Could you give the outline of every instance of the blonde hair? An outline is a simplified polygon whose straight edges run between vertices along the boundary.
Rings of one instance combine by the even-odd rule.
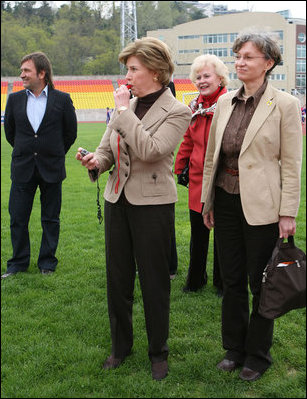
[[[157,75],[158,80],[163,86],[167,86],[174,71],[174,64],[171,58],[171,54],[169,49],[167,45],[160,40],[152,37],[144,37],[144,38],[135,40],[135,41],[127,45],[120,53],[118,58],[120,62],[126,65],[128,58],[132,56],[136,56],[145,67],[152,71],[157,72],[158,76]]]
[[[192,64],[190,74],[189,76],[191,81],[194,83],[196,82],[196,78],[199,72],[207,65],[211,65],[215,68],[215,72],[221,79],[221,86],[224,87],[229,83],[229,72],[227,67],[217,56],[210,54],[204,54],[206,55],[201,55],[195,58]]]

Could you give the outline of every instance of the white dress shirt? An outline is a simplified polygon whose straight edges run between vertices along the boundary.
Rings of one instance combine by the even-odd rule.
[[[27,106],[27,115],[30,122],[35,132],[37,132],[38,129],[41,123],[45,113],[46,109],[48,93],[48,87],[47,84],[41,93],[37,98],[29,89],[25,89],[28,97]]]

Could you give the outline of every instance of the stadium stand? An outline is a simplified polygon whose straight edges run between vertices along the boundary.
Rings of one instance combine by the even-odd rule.
[[[174,79],[175,88],[176,92],[176,98],[181,102],[183,102],[188,105],[190,101],[198,95],[198,91],[196,91],[196,87],[195,86],[191,81],[190,79]],[[124,84],[128,84],[126,79],[117,79],[117,83],[119,87],[120,85]]]
[[[6,81],[1,81],[1,111],[5,111],[6,104],[7,100],[8,88],[8,82]]]
[[[115,106],[113,94],[114,88],[113,84],[111,80],[55,80],[54,85],[57,90],[69,93],[73,101],[76,110],[81,109],[89,109],[114,108]],[[22,81],[15,81],[13,84],[13,93],[23,89]]]
[[[174,79],[175,88],[176,92],[176,97],[179,101],[184,103],[188,105],[190,101],[198,95],[198,92],[195,86],[191,81],[190,79]]]
[[[127,79],[120,79],[114,80],[114,85],[111,79],[74,79],[70,80],[54,80],[54,84],[56,89],[69,93],[73,101],[76,110],[83,110],[115,108],[113,93],[115,84],[119,86],[127,83]],[[191,100],[197,96],[196,88],[190,79],[174,79],[174,81],[176,92],[176,98],[181,102],[183,102],[188,105]],[[4,111],[7,98],[8,82],[1,82],[1,110]],[[16,92],[23,89],[22,81],[18,80],[13,82],[12,92]]]

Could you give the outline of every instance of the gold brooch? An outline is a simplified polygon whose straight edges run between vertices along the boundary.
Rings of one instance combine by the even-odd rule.
[[[266,104],[269,106],[273,105],[272,104],[272,101],[270,99],[269,102],[268,100]]]

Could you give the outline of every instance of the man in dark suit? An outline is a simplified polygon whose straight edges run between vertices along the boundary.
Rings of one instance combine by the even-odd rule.
[[[41,220],[43,233],[38,261],[38,267],[42,274],[49,274],[55,271],[58,261],[55,255],[58,243],[60,227],[59,217],[61,208],[62,188],[62,181],[66,178],[65,163],[65,155],[77,137],[77,121],[74,107],[70,95],[54,89],[51,63],[44,53],[37,52],[25,56],[21,61],[21,77],[25,90],[10,94],[5,111],[4,126],[6,138],[13,148],[11,167],[11,178],[12,182],[9,203],[11,238],[13,250],[13,257],[7,261],[7,272],[0,277],[5,278],[19,272],[24,272],[28,269],[30,260],[30,246],[28,225],[36,189],[40,187],[41,201]]]

